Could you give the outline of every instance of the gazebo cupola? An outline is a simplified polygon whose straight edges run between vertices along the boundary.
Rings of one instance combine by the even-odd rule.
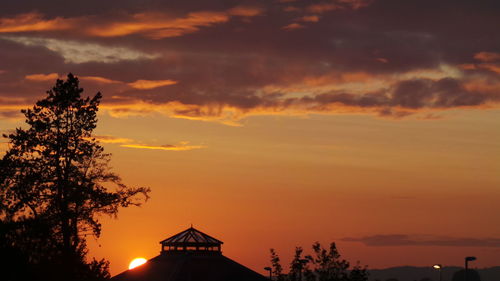
[[[163,254],[169,253],[188,252],[196,252],[221,253],[221,245],[223,242],[208,235],[192,227],[179,233],[164,240],[160,241],[161,247],[162,247],[161,252]]]

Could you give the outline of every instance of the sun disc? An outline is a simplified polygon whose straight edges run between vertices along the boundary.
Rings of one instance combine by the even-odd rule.
[[[144,258],[136,258],[130,262],[129,266],[129,270],[142,265],[148,261]]]

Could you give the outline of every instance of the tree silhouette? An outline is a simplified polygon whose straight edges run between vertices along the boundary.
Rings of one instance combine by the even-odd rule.
[[[122,183],[120,177],[111,171],[108,164],[110,157],[91,135],[97,124],[97,111],[102,96],[99,92],[93,97],[82,98],[78,79],[70,73],[65,81],[58,79],[55,86],[47,92],[47,97],[37,102],[32,109],[23,110],[28,128],[17,128],[13,133],[3,136],[9,140],[9,148],[0,162],[0,218],[2,246],[22,254],[31,269],[35,268],[33,278],[43,280],[44,273],[36,268],[48,263],[58,270],[49,274],[51,280],[63,279],[70,280],[88,279],[92,276],[110,277],[107,271],[108,264],[105,260],[88,262],[85,260],[87,252],[86,239],[88,235],[99,237],[102,230],[97,216],[104,214],[116,216],[119,208],[134,205],[140,205],[143,200],[136,195],[142,194],[144,199],[148,198],[149,189],[144,187],[130,188]]]
[[[283,269],[281,265],[279,256],[278,255],[275,251],[275,250],[271,248],[270,250],[271,256],[271,261],[272,275],[276,277],[276,280],[281,281],[285,280],[284,279],[283,272],[282,274]]]
[[[467,281],[481,281],[480,275],[479,275],[478,271],[477,271],[473,269],[468,269],[467,272]],[[464,281],[466,272],[465,269],[460,269],[462,270],[457,271],[453,274],[452,281]]]
[[[300,280],[311,281],[368,281],[368,272],[366,267],[361,267],[358,263],[350,269],[350,263],[346,260],[341,258],[335,243],[331,243],[328,250],[322,247],[318,241],[312,245],[314,255],[307,255],[302,259],[303,248],[296,247],[294,257],[290,265],[289,275],[281,274],[282,269],[279,257],[273,249],[271,249],[271,262],[275,272],[279,272],[279,275],[275,275],[278,280],[296,281]]]

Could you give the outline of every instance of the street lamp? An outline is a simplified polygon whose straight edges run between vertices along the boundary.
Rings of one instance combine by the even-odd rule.
[[[442,281],[442,265],[440,264],[436,264],[432,266],[434,267],[433,268],[437,270],[439,270],[439,281]]]
[[[467,281],[468,273],[468,263],[469,261],[473,261],[477,259],[476,257],[472,256],[468,256],[466,257],[465,258],[465,281]]]
[[[272,280],[272,268],[270,267],[265,267],[264,270],[269,271],[269,279]]]

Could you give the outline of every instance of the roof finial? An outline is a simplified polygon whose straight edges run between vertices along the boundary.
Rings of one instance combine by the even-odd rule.
[[[193,228],[193,224],[191,222],[191,228]]]

